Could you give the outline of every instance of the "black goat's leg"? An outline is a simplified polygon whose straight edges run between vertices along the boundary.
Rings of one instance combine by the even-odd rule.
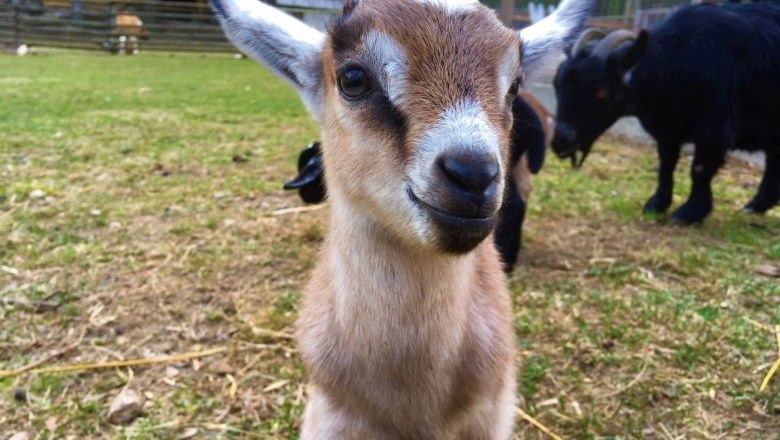
[[[766,164],[762,180],[756,195],[743,209],[743,211],[753,213],[763,213],[775,206],[780,200],[780,152],[775,151],[766,153]]]
[[[713,209],[711,183],[712,179],[724,162],[727,149],[719,147],[704,148],[697,145],[691,170],[692,186],[691,194],[685,204],[676,210],[672,217],[673,222],[679,224],[688,224],[701,223]]]
[[[659,142],[657,148],[659,159],[658,186],[654,195],[645,203],[644,210],[645,213],[663,213],[668,209],[672,201],[674,181],[674,172],[679,159],[681,147],[680,143],[675,143]]]
[[[499,218],[494,237],[495,243],[503,262],[505,272],[511,273],[517,261],[522,239],[522,227],[526,209],[526,205],[517,191],[515,179],[511,177],[506,180],[505,199],[499,213]]]

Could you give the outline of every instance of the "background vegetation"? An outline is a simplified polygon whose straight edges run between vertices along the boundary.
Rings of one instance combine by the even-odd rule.
[[[158,54],[123,57],[67,52],[0,60],[0,369],[15,369],[36,361],[59,364],[141,358],[227,346],[229,352],[195,361],[141,368],[63,374],[27,375],[0,380],[0,439],[24,429],[40,438],[294,438],[306,396],[305,374],[290,334],[302,288],[327,225],[327,210],[273,216],[273,211],[300,205],[297,195],[281,192],[282,181],[293,175],[296,153],[319,134],[290,88],[249,61],[220,56]],[[780,324],[780,284],[759,272],[780,265],[780,209],[760,218],[736,212],[754,194],[761,172],[738,162],[729,163],[715,181],[716,210],[703,227],[680,228],[640,214],[642,204],[654,189],[656,160],[653,150],[613,140],[599,143],[585,167],[578,172],[551,156],[537,180],[526,225],[523,257],[510,282],[514,296],[520,383],[520,406],[564,438],[706,438],[777,439],[780,428],[780,381],[776,378],[763,393],[757,389],[778,354],[774,335],[747,322],[748,318],[770,325]],[[143,415],[125,427],[107,424],[105,416],[110,401],[128,384],[147,398]],[[688,192],[687,158],[679,166],[676,206]],[[536,429],[518,420],[516,438],[544,438]]]

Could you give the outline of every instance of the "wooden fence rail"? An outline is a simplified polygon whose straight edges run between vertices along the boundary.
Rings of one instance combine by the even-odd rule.
[[[22,44],[57,47],[89,49],[125,53],[133,53],[136,49],[149,50],[219,51],[235,52],[234,48],[227,42],[213,13],[204,0],[194,3],[160,0],[0,0],[0,49],[4,46],[14,49]],[[689,0],[599,0],[592,25],[612,28],[629,26],[636,10],[650,6],[665,6]],[[319,0],[316,4],[328,9],[295,6],[291,5],[314,4],[310,1],[276,0],[277,5],[289,5],[282,8],[298,16],[310,19],[310,23],[321,26],[325,20],[324,15],[334,12],[341,1]],[[486,4],[496,8],[506,22],[520,25],[529,21],[528,14],[517,12],[527,6],[527,0],[485,0]],[[559,0],[535,0],[539,2],[554,4]]]
[[[225,38],[216,18],[207,4],[146,0],[125,0],[119,1],[95,0],[44,0],[0,0],[0,45],[14,48],[22,44],[56,47],[68,47],[131,53],[136,49],[149,50],[215,51],[230,52],[236,51]],[[310,8],[284,8],[289,12],[301,16],[307,13],[324,11]]]

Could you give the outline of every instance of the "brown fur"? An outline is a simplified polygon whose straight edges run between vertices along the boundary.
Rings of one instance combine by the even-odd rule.
[[[448,15],[434,7],[412,0],[352,1],[347,15],[335,23],[322,55],[324,113],[322,119],[326,176],[332,209],[331,228],[302,304],[296,333],[314,391],[305,413],[302,436],[308,439],[508,439],[513,425],[515,378],[511,305],[499,259],[490,237],[466,254],[456,256],[420,242],[408,217],[398,208],[397,193],[403,190],[419,138],[440,118],[443,111],[466,97],[478,101],[501,138],[502,158],[505,162],[511,117],[506,91],[497,91],[497,68],[508,50],[520,47],[518,35],[502,26],[487,7],[459,15]],[[376,99],[353,107],[343,101],[336,88],[336,74],[347,62],[361,60],[364,34],[374,29],[393,38],[405,50],[409,77],[402,106]],[[391,123],[383,112],[392,113]]]

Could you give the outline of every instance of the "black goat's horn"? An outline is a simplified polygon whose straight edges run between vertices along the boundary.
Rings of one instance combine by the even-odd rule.
[[[589,28],[582,32],[580,36],[574,44],[571,52],[571,56],[575,57],[584,49],[586,44],[591,41],[605,37],[606,34],[604,30],[597,28]]]
[[[637,36],[631,31],[624,29],[620,29],[609,34],[600,41],[592,51],[592,55],[602,59],[606,59],[610,55],[612,51],[625,42],[636,40]]]

